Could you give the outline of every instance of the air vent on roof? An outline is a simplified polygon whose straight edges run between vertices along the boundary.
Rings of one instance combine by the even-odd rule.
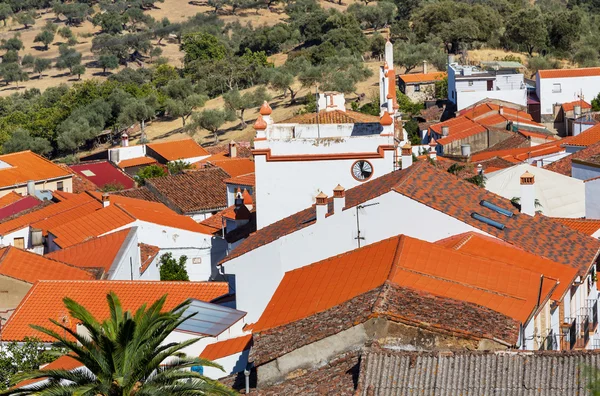
[[[474,213],[471,214],[471,217],[484,223],[494,227],[498,229],[503,230],[505,227],[505,225],[496,221],[493,220],[474,212]]]
[[[513,212],[510,211],[506,209],[500,207],[494,204],[484,200],[483,199],[480,203],[481,206],[485,207],[510,218],[514,215]]]

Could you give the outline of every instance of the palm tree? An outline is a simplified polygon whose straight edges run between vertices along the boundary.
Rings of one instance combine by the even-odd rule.
[[[49,320],[65,332],[64,336],[51,329],[32,325],[33,328],[57,340],[57,344],[69,350],[72,357],[84,365],[87,370],[39,370],[18,376],[15,381],[47,378],[45,382],[31,386],[27,389],[11,389],[1,394],[5,395],[23,394],[46,395],[118,396],[183,395],[234,395],[233,391],[221,384],[189,369],[194,366],[222,367],[206,359],[186,357],[182,350],[200,340],[196,338],[179,343],[165,343],[166,338],[183,322],[196,314],[184,315],[191,301],[187,300],[170,311],[162,312],[167,295],[163,296],[147,308],[145,304],[133,314],[128,311],[124,312],[117,296],[112,292],[106,296],[111,317],[101,323],[85,308],[68,297],[63,300],[72,318],[82,323],[89,335],[83,335],[54,320]]]

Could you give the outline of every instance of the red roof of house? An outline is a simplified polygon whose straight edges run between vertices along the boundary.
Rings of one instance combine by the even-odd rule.
[[[31,196],[26,196],[17,201],[0,208],[0,220],[7,218],[16,214],[35,207],[43,203],[35,197]]]
[[[100,161],[98,162],[92,162],[79,164],[70,166],[71,169],[81,176],[89,180],[96,185],[102,188],[109,184],[120,185],[125,189],[134,188],[135,184],[134,180],[121,170],[119,169],[110,162],[106,161]]]
[[[561,145],[568,141],[571,138],[566,138],[530,147],[511,148],[509,149],[493,151],[482,151],[471,155],[471,162],[476,162],[490,159],[495,157],[516,163],[523,162],[529,158],[562,152],[566,150]]]
[[[144,273],[159,252],[160,248],[156,246],[142,243],[139,243],[141,264],[139,269],[140,273]]]
[[[41,368],[42,371],[57,370],[66,370],[71,371],[75,369],[83,366],[83,364],[69,355],[63,355],[58,358],[52,362],[46,365]],[[40,382],[45,380],[45,378],[40,378],[36,379],[25,380],[20,382],[15,385],[12,389],[22,387]]]
[[[395,171],[359,185],[346,191],[346,210],[390,192],[395,192],[449,216],[534,254],[545,257],[556,262],[587,271],[594,260],[600,248],[600,241],[577,232],[545,216],[532,217],[518,212],[509,200],[462,180],[442,169],[432,166],[426,161],[418,161],[405,170]],[[261,229],[252,234],[238,245],[221,263],[226,262],[301,229],[311,226],[315,221],[315,205]],[[510,221],[503,215],[479,205],[483,199],[514,213]],[[507,226],[501,230],[471,217],[474,211],[490,219]],[[333,198],[328,200],[328,209],[331,214],[333,210]],[[563,246],[570,246],[567,252]]]
[[[596,219],[584,219],[562,218],[553,218],[557,221],[568,227],[585,234],[591,236],[595,233],[600,229],[600,220]]]
[[[596,143],[600,142],[600,124],[597,124],[577,135],[569,138],[567,142],[565,140],[563,144],[571,146],[581,146],[586,147]]]
[[[230,184],[236,185],[251,186],[255,186],[255,173],[253,172],[251,173],[245,174],[234,177],[229,178],[224,180],[225,183]]]
[[[227,282],[176,282],[154,281],[38,281],[29,291],[8,321],[2,330],[2,340],[7,341],[21,341],[26,337],[36,337],[45,342],[53,342],[52,338],[31,328],[32,324],[56,329],[48,319],[54,319],[75,330],[77,322],[68,313],[63,302],[63,298],[68,297],[83,305],[97,320],[102,321],[108,318],[109,310],[106,297],[109,292],[114,292],[120,299],[123,309],[134,312],[143,304],[150,304],[166,294],[167,298],[164,309],[168,310],[173,308],[189,298],[209,302],[228,293],[229,289]]]
[[[523,323],[538,309],[538,294],[540,290],[540,273],[502,262],[465,254],[428,242],[401,235],[384,240],[286,273],[280,284],[259,320],[252,328],[255,333],[291,323],[331,308],[380,286],[388,281],[399,286],[413,289],[435,295],[484,306]],[[542,287],[542,302],[546,300],[557,284],[557,280],[545,277]]]
[[[540,78],[562,78],[579,77],[600,76],[600,67],[591,67],[589,68],[561,69],[539,70],[538,73]]]
[[[249,158],[240,158],[236,157],[234,158],[216,159],[212,157],[209,157],[205,159],[194,164],[196,167],[201,168],[205,166],[214,166],[218,167],[222,169],[232,178],[253,173],[255,169],[254,161]]]
[[[437,143],[442,145],[474,135],[485,132],[486,128],[467,117],[461,115],[460,117],[454,118],[448,120],[431,126],[430,129],[440,135],[442,135],[442,127],[447,126],[449,127],[449,132],[448,136],[443,136],[439,139],[437,139]]]
[[[11,166],[0,169],[0,187],[2,188],[17,185],[24,185],[30,180],[39,181],[52,179],[69,177],[70,173],[59,166],[40,156],[30,151],[24,151],[15,153],[0,155],[0,161]]]
[[[574,106],[581,106],[581,109],[590,109],[592,108],[591,104],[588,103],[583,100],[578,100],[574,101],[565,103],[562,104],[562,108],[564,112],[572,111],[574,110]]]
[[[42,230],[43,235],[46,236],[49,229],[63,225],[71,221],[95,212],[101,208],[102,208],[102,204],[95,200],[90,200],[90,201],[74,207],[63,212],[42,220],[32,223],[31,227]]]
[[[213,361],[218,359],[238,353],[240,353],[250,348],[252,339],[252,335],[251,334],[214,343],[209,345],[201,352],[200,357]]]
[[[87,268],[102,268],[106,274],[111,268],[114,261],[122,246],[127,239],[128,236],[132,231],[131,227],[126,229],[88,240],[48,254],[47,253],[46,257],[61,261],[78,267]]]
[[[0,208],[2,208],[13,203],[18,201],[24,198],[25,197],[13,191],[10,191],[9,193],[1,197],[0,198]]]
[[[567,176],[571,176],[572,170],[572,160],[580,160],[584,161],[589,159],[599,154],[600,154],[600,141],[580,150],[572,154],[566,156],[543,167],[544,168]]]
[[[76,267],[30,252],[10,246],[0,249],[0,274],[31,283],[41,280],[90,280],[95,278],[92,273],[86,271]]]
[[[193,139],[189,138],[187,139],[147,144],[147,146],[167,161],[173,161],[182,159],[186,159],[204,156],[208,156],[210,154]]]
[[[534,255],[514,246],[495,238],[490,237],[474,232],[467,232],[437,242],[435,243],[467,254],[502,262],[528,270],[537,272],[554,279],[558,279],[560,283],[556,288],[551,296],[555,300],[560,300],[577,275],[577,270],[572,267],[552,261],[543,257]]]
[[[157,162],[154,158],[148,157],[137,157],[139,158],[135,158],[123,160],[118,163],[118,166],[123,169],[124,168],[144,165],[148,165],[157,163]]]
[[[431,73],[420,73],[400,75],[398,77],[403,81],[408,84],[421,83],[429,82],[433,82],[441,80],[447,77],[447,72],[433,72]]]
[[[6,235],[11,232],[17,230],[27,227],[31,224],[71,210],[76,207],[83,205],[93,200],[93,198],[84,193],[76,196],[71,199],[54,204],[50,204],[40,209],[22,215],[10,220],[0,223],[0,235]]]

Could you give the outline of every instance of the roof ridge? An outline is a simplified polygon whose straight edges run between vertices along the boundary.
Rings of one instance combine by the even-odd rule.
[[[69,250],[83,244],[88,243],[91,241],[106,237],[113,236],[116,234],[135,228],[133,226],[127,228],[116,231],[112,233],[102,235],[83,241],[77,243],[69,246],[65,248],[60,249],[53,252],[47,253],[47,254],[43,256],[45,257],[52,254]]]

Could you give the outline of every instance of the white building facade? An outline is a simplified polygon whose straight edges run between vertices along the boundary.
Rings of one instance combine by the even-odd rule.
[[[590,101],[596,97],[600,91],[600,68],[586,68],[582,69],[572,69],[540,70],[536,75],[536,93],[540,102],[540,110],[542,121],[552,121],[553,118],[549,119],[550,116],[554,117],[562,103],[572,102],[580,99]]]

